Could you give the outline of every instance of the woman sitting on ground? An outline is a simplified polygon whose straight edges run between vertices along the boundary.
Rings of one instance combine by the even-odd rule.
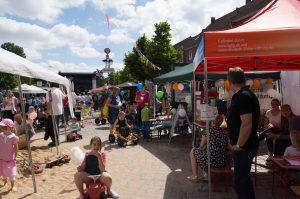
[[[271,160],[270,159],[273,155],[273,147],[274,149],[273,143],[273,139],[268,138],[267,136],[269,133],[278,134],[280,133],[281,129],[281,117],[280,103],[278,99],[272,99],[271,104],[271,106],[272,108],[266,112],[265,117],[266,117],[265,124],[266,129],[259,135],[259,140],[261,141],[265,139],[267,144],[269,156],[267,160]]]
[[[221,167],[227,165],[227,155],[228,137],[227,132],[225,128],[220,127],[222,124],[224,119],[222,115],[218,115],[216,119],[212,122],[212,126],[209,131],[210,139],[210,145],[211,163],[211,167]],[[186,178],[192,182],[196,182],[200,179],[201,180],[207,181],[207,140],[206,135],[202,135],[200,146],[196,148],[192,148],[190,155],[192,171],[192,175]],[[202,177],[198,178],[198,168],[197,163],[203,172]]]

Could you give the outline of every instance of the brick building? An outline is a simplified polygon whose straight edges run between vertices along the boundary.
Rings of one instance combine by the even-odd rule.
[[[183,48],[183,54],[179,61],[175,66],[183,66],[192,63],[201,38],[203,32],[208,31],[224,30],[239,26],[254,15],[261,9],[267,5],[272,0],[246,0],[245,5],[241,7],[237,8],[233,11],[217,19],[215,17],[211,17],[211,23],[197,35],[193,37],[189,37],[181,41],[174,45],[175,49]]]

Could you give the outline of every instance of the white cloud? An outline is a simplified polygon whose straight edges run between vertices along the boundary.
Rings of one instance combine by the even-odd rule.
[[[0,3],[0,14],[8,13],[9,14],[13,15],[34,20],[39,20],[44,22],[51,23],[55,22],[58,17],[62,14],[63,14],[63,10],[66,9],[77,7],[84,5],[85,1],[86,0],[1,0]]]
[[[78,64],[66,62],[67,63],[63,63],[59,61],[55,60],[49,60],[46,62],[42,62],[38,64],[44,67],[46,67],[55,72],[60,72],[58,71],[65,72],[93,72],[97,70],[98,69],[100,70],[104,68],[104,64],[100,65],[102,66],[89,65],[85,63],[80,63]],[[124,68],[124,65],[121,63],[113,63],[112,67],[115,68],[116,71],[118,71]]]
[[[114,29],[112,30],[111,31],[111,32],[109,36],[107,36],[107,40],[115,44],[127,43],[131,43],[135,40],[134,39],[130,37],[130,36],[126,30],[118,29]]]
[[[102,57],[105,55],[103,54],[102,54],[95,49],[91,47],[79,47],[73,46],[75,47],[71,47],[71,49],[72,53],[80,57],[91,58]]]
[[[82,53],[82,57],[94,57],[100,54],[96,50],[90,47],[93,42],[97,42],[106,37],[102,35],[97,35],[89,33],[87,30],[76,25],[72,25],[58,24],[48,29],[40,26],[27,23],[20,22],[2,17],[0,17],[0,34],[1,32],[0,42],[12,42],[23,47],[27,49],[31,49],[32,52],[35,51],[35,57],[37,57],[38,50],[52,49],[66,46],[70,47],[72,52],[78,55]]]
[[[38,60],[42,58],[42,54],[35,50],[28,48],[24,48],[24,51],[26,55],[26,59],[28,59],[32,61],[34,60]]]
[[[122,8],[115,8],[118,14],[116,17],[111,17],[111,24],[115,25],[119,29],[135,32],[139,32],[141,34],[145,33],[149,38],[153,35],[154,29],[154,23],[157,23],[161,21],[168,21],[171,25],[173,40],[172,44],[184,39],[189,36],[193,36],[200,33],[202,29],[209,25],[210,21],[210,17],[214,17],[218,18],[240,6],[243,5],[244,1],[228,0],[226,2],[219,0],[197,0],[199,1],[191,0],[155,0],[147,2],[144,6],[137,6],[133,9],[130,9],[130,14],[127,14],[125,18]],[[122,5],[125,7],[134,5],[136,1],[124,0]],[[112,3],[117,1],[108,1],[107,6],[109,7]]]

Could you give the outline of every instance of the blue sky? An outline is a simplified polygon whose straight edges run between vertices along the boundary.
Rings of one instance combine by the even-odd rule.
[[[132,49],[133,42],[144,32],[150,39],[154,31],[153,24],[162,21],[168,21],[171,25],[173,38],[172,43],[174,44],[190,36],[194,36],[209,24],[211,17],[220,17],[225,14],[244,4],[246,0],[151,0],[42,0],[0,0],[0,43],[8,42],[12,42],[23,47],[28,59],[36,63],[49,68],[55,71],[70,72],[92,72],[98,69],[102,69],[104,65],[101,60],[105,57],[103,50],[107,47],[111,49],[111,57],[114,61],[113,67],[118,70],[123,69],[123,64],[124,54]],[[110,29],[107,25],[105,14],[108,14],[110,18]]]

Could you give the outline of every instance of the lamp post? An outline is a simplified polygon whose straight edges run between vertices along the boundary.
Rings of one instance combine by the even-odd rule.
[[[106,54],[106,58],[103,60],[101,60],[105,63],[105,67],[101,70],[103,73],[108,73],[108,75],[112,72],[114,72],[114,68],[111,68],[111,66],[113,62],[113,60],[109,58],[109,53],[111,52],[109,48],[105,48],[104,51]]]

